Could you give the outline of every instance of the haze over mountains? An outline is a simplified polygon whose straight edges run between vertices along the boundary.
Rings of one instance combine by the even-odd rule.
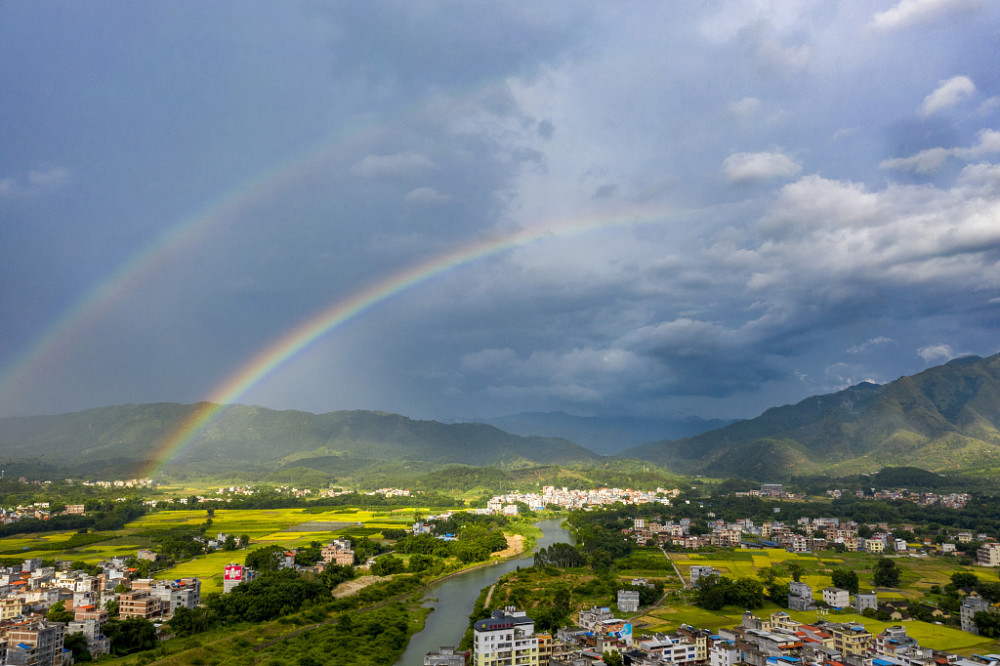
[[[628,423],[557,415],[523,415],[497,420],[521,431],[535,423],[547,436],[511,434],[489,424],[424,422],[385,412],[345,411],[320,414],[234,405],[173,456],[161,452],[163,440],[197,410],[197,405],[155,403],[107,407],[53,416],[0,418],[0,462],[9,473],[66,476],[122,476],[153,468],[172,474],[258,479],[342,478],[363,471],[430,473],[454,464],[512,469],[549,465],[605,466],[609,459],[554,433],[576,433],[607,444],[609,433],[641,432],[650,422]],[[771,408],[758,417],[680,439],[656,441],[627,449],[619,457],[648,461],[680,473],[765,479],[818,472],[844,473],[873,472],[887,465],[912,465],[935,471],[990,469],[1000,464],[1000,354],[988,358],[966,357],[881,386],[865,382],[833,394],[810,397],[797,404]]]
[[[615,455],[628,448],[652,441],[689,437],[728,425],[732,420],[714,419],[704,419],[696,416],[672,415],[657,419],[621,416],[617,417],[584,417],[561,412],[527,412],[494,418],[476,419],[460,419],[461,422],[487,423],[510,433],[525,436],[531,435],[566,438],[602,455]]]
[[[627,450],[621,454],[662,464],[685,473],[756,478],[828,471],[836,473],[873,472],[887,465],[913,465],[934,471],[985,469],[1000,465],[1000,354],[987,358],[965,357],[880,386],[865,382],[833,394],[811,397],[794,405],[772,408],[753,420],[742,421],[691,438],[647,444]]]

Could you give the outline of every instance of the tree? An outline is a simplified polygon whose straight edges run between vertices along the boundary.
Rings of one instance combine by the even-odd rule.
[[[602,660],[606,666],[624,666],[623,658],[620,652],[616,651],[605,651],[602,655]]]
[[[104,626],[103,631],[110,639],[112,653],[119,656],[150,649],[156,646],[156,629],[152,623],[142,618],[130,618],[123,620],[110,620]]]
[[[848,591],[856,595],[859,590],[859,581],[857,573],[852,570],[842,569],[833,569],[831,575],[832,582],[834,586]]]
[[[746,609],[755,609],[763,606],[764,598],[764,587],[762,582],[752,577],[741,577],[735,580],[730,591],[730,597],[729,602]]]
[[[237,546],[237,541],[235,536],[231,534],[228,534],[225,539],[222,548],[225,551],[231,551],[236,550]]]
[[[876,562],[873,573],[873,581],[876,586],[889,587],[893,587],[898,584],[900,576],[900,570],[895,560],[886,557],[882,557]]]
[[[406,568],[406,563],[400,558],[390,555],[387,555],[377,558],[370,568],[372,574],[378,576],[386,576],[404,572]]]
[[[715,574],[699,577],[695,586],[696,590],[696,604],[707,610],[719,610],[728,603],[733,582],[729,579]]]
[[[65,600],[61,600],[50,606],[46,614],[46,619],[52,622],[70,622],[74,620],[75,614],[65,609]]]
[[[92,656],[88,649],[86,636],[81,632],[76,632],[71,634],[66,635],[64,639],[64,648],[70,650],[73,654],[74,662],[83,662],[92,661]]]
[[[284,550],[281,546],[273,545],[267,547],[259,548],[248,552],[245,559],[246,566],[259,572],[271,572],[278,571],[283,557]]]
[[[1000,613],[989,611],[978,611],[973,617],[974,622],[981,635],[991,638],[996,638],[1000,637]]]
[[[957,588],[976,588],[979,583],[978,577],[975,573],[966,571],[956,571],[951,576],[951,582]]]
[[[794,561],[787,561],[786,566],[792,576],[792,580],[799,583],[804,572],[804,568],[801,563]]]

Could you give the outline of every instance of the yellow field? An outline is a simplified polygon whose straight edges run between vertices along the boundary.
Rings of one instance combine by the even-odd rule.
[[[291,547],[317,541],[325,542],[334,538],[334,529],[362,527],[377,529],[399,529],[408,527],[416,514],[427,515],[431,510],[424,508],[408,508],[376,511],[337,507],[325,512],[311,512],[301,508],[262,510],[219,509],[215,511],[205,535],[212,538],[220,532],[237,536],[248,535],[251,539],[251,546],[280,544]],[[150,538],[141,536],[145,532],[183,526],[198,527],[209,518],[207,510],[193,508],[174,511],[164,510],[152,512],[127,525],[121,530],[109,534],[110,540],[63,551],[35,550],[38,545],[70,539],[76,532],[66,531],[32,535],[18,535],[0,539],[0,551],[9,551],[4,557],[39,557],[86,561],[91,563],[121,555],[135,555],[137,548],[155,547]],[[308,523],[329,524],[330,529],[317,529]],[[238,552],[227,554],[241,562],[244,554]],[[304,528],[300,531],[296,530],[297,525]]]
[[[201,579],[203,595],[213,592],[222,592],[224,567],[231,562],[242,564],[246,555],[246,551],[233,551],[231,552],[216,552],[201,556],[197,558],[156,574],[157,578],[166,579],[173,579],[187,577],[195,577]]]

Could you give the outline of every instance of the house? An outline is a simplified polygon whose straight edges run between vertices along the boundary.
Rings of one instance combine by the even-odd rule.
[[[473,666],[485,666],[497,663],[501,660],[510,666],[534,665],[539,663],[539,639],[534,632],[534,621],[523,612],[511,606],[504,609],[493,611],[491,618],[476,621],[473,626]]]
[[[993,567],[1000,566],[1000,543],[986,543],[977,550],[977,562],[980,566]]]
[[[813,592],[811,586],[805,583],[797,581],[792,581],[789,585],[788,607],[793,610],[811,610],[815,607],[813,603]]]
[[[624,613],[634,613],[638,611],[640,603],[640,592],[631,590],[619,590],[617,594],[617,601],[618,609]]]
[[[974,621],[974,617],[977,612],[985,611],[989,611],[990,605],[986,600],[974,594],[963,598],[960,608],[960,614],[961,630],[979,635],[979,631]]]
[[[859,593],[855,597],[855,603],[854,607],[857,613],[861,614],[866,608],[870,608],[873,610],[877,610],[877,595],[875,592],[867,593]]]
[[[827,587],[822,590],[823,600],[829,607],[840,609],[850,607],[850,595],[848,591],[840,588],[832,587]]]

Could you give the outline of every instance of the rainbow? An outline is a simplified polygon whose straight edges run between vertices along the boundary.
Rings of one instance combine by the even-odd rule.
[[[41,373],[46,364],[55,364],[60,356],[69,354],[81,337],[80,333],[160,271],[172,260],[190,248],[197,246],[210,232],[223,228],[271,197],[283,191],[309,174],[322,164],[329,155],[331,140],[229,190],[193,215],[174,224],[136,253],[64,311],[27,350],[0,375],[0,393],[11,394],[30,375]]]
[[[610,228],[662,222],[676,211],[660,208],[653,210],[633,211],[627,214],[561,221],[524,229],[509,234],[476,241],[436,256],[397,272],[358,291],[311,316],[275,340],[216,387],[205,401],[199,403],[180,425],[167,434],[155,445],[150,467],[143,475],[152,477],[171,459],[180,454],[206,428],[229,407],[287,361],[333,330],[385,300],[416,287],[441,274],[498,253],[547,239]]]
[[[438,95],[419,100],[416,104],[399,108],[391,118],[368,117],[358,122],[347,123],[317,144],[231,188],[192,215],[176,222],[128,259],[64,310],[55,321],[5,368],[0,368],[0,395],[16,395],[27,379],[41,375],[71,353],[82,337],[81,333],[138,288],[157,274],[174,259],[196,245],[211,232],[223,228],[260,204],[280,194],[329,163],[332,157],[362,147],[376,137],[381,140],[423,118],[439,117],[444,109],[451,108],[473,98],[483,86],[446,96]]]

